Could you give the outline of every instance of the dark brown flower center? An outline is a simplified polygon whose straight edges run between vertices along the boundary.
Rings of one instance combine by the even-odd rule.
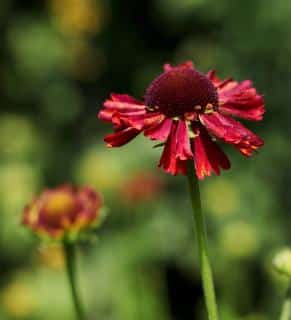
[[[163,73],[154,80],[147,89],[145,97],[145,104],[151,107],[157,108],[167,116],[172,117],[182,116],[186,113],[195,112],[201,112],[205,111],[207,105],[212,104],[215,109],[218,104],[218,98],[216,89],[208,78],[200,72],[190,68],[182,67],[177,67]]]

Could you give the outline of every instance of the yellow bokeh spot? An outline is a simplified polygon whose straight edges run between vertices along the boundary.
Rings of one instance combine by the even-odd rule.
[[[17,212],[23,208],[27,201],[27,199],[31,198],[35,193],[40,183],[40,178],[39,173],[36,169],[29,165],[25,163],[9,163],[0,165],[0,179],[1,183],[0,188],[0,198],[3,212]]]
[[[61,246],[53,245],[55,246],[44,247],[39,250],[39,253],[38,258],[41,264],[51,269],[58,271],[63,269],[64,267],[64,258],[63,251]]]
[[[39,136],[39,133],[29,119],[12,114],[6,115],[0,115],[0,147],[2,155],[10,156],[14,159],[16,158],[20,159],[24,159],[29,154],[37,152],[41,148]],[[17,134],[17,138],[12,139],[16,132]]]
[[[215,216],[220,217],[227,216],[233,214],[239,205],[239,197],[238,192],[235,186],[230,182],[224,179],[219,179],[221,180],[216,180],[212,182],[207,185],[204,191],[205,199],[205,205],[208,210]]]
[[[110,154],[110,151],[104,152],[98,152],[93,148],[87,151],[82,157],[76,168],[78,178],[79,182],[83,184],[87,184],[92,186],[103,191],[113,191],[117,189],[124,178],[124,171],[122,163],[118,162],[116,159],[116,154]]]
[[[84,34],[94,34],[100,31],[101,27],[102,28],[104,16],[104,9],[102,5],[102,2],[94,0],[50,0],[49,3],[51,10],[52,14],[56,17],[57,24],[60,30],[65,34],[72,36],[81,36]]]
[[[37,306],[37,300],[34,294],[30,288],[26,284],[19,281],[15,281],[3,289],[1,296],[2,303],[5,310],[8,314],[16,318],[20,318],[27,317],[33,314]]]
[[[221,250],[227,255],[234,258],[242,258],[249,257],[255,254],[259,246],[259,240],[257,236],[257,232],[256,228],[252,225],[246,222],[242,221],[236,221],[226,225],[222,230],[220,236],[220,244],[222,248]]]

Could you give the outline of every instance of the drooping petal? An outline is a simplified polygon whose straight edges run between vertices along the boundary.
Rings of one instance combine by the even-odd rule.
[[[233,119],[229,116],[223,115],[217,112],[210,114],[206,114],[200,115],[200,119],[202,123],[211,134],[229,144],[233,145],[244,155],[248,157],[255,151],[264,144],[263,140],[252,132],[246,128],[240,123]]]
[[[132,115],[136,115],[145,114],[146,108],[141,102],[132,97],[128,95],[122,94],[112,94],[110,99],[109,99],[104,102],[103,109],[99,112],[98,117],[100,119],[107,122],[112,122],[112,116],[118,117],[116,116],[123,117],[129,117]]]
[[[115,101],[126,103],[140,105],[144,104],[143,103],[135,98],[129,95],[125,94],[119,94],[113,93],[111,94],[111,98],[114,102]]]
[[[205,176],[209,176],[213,173],[220,175],[220,168],[227,170],[231,167],[229,160],[223,151],[219,148],[217,144],[212,141],[209,135],[203,127],[198,128],[192,128],[197,135],[192,141],[193,148],[194,152],[194,159],[196,174],[199,179],[204,179]]]
[[[252,82],[247,80],[240,83],[232,82],[218,90],[219,98],[222,102],[219,107],[220,112],[242,118],[244,119],[257,121],[262,120],[265,110],[264,104],[263,97],[257,93],[256,89],[252,87]]]
[[[105,109],[101,109],[103,110],[100,110],[98,114],[98,118],[106,122],[111,122],[113,113],[114,113],[114,110]]]
[[[176,148],[176,157],[181,160],[187,160],[192,158],[193,154],[191,149],[190,140],[188,134],[188,130],[187,125],[185,121],[179,121],[178,124],[176,132],[176,139],[177,143]]]
[[[160,114],[146,113],[133,112],[127,113],[121,113],[117,111],[113,113],[111,117],[111,121],[115,130],[120,130],[125,128],[132,127],[140,131],[149,126],[154,125],[160,121],[161,121],[161,117],[164,117]]]
[[[134,128],[129,127],[124,129],[115,132],[115,133],[108,135],[104,138],[104,140],[106,143],[108,147],[119,147],[129,142],[137,136],[140,132],[140,131]]]
[[[112,123],[114,128],[115,132],[105,137],[104,141],[106,142],[108,147],[118,147],[124,145],[138,135],[142,131],[133,127],[131,123],[134,119],[139,119],[140,115],[142,118],[146,117],[146,106],[141,102],[130,96],[125,94],[112,94],[110,99],[105,101],[103,109],[99,112],[98,116],[101,120]]]
[[[144,130],[149,129],[158,125],[165,119],[165,116],[159,112],[150,112],[140,115],[133,115],[127,118],[126,119],[129,125],[141,131]]]
[[[159,167],[163,167],[165,171],[174,175],[179,174],[186,174],[186,163],[188,159],[193,159],[193,155],[190,144],[190,140],[188,134],[187,126],[185,121],[180,120],[172,122],[171,131],[165,146],[160,160]]]
[[[177,125],[178,124],[174,121],[171,125],[171,129],[170,134],[164,147],[162,155],[160,159],[159,166],[164,168],[166,172],[169,172],[173,174],[176,174],[176,161],[174,153],[175,153],[175,144],[176,146],[175,137],[175,133]]]
[[[257,121],[262,120],[263,116],[265,112],[264,101],[262,95],[258,94],[251,81],[247,80],[240,82],[241,83],[235,81],[230,78],[222,81],[216,75],[214,71],[208,72],[208,77],[212,82],[217,89],[219,100],[219,111],[226,115],[230,115],[248,120]]]
[[[170,133],[172,125],[172,121],[174,120],[167,118],[165,118],[165,119],[155,126],[153,126],[149,128],[144,131],[144,135],[148,137],[153,140],[158,140],[163,142],[166,141]]]

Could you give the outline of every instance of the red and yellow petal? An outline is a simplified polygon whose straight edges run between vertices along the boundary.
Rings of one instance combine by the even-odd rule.
[[[113,122],[115,132],[112,134],[106,136],[104,140],[108,147],[118,147],[123,145],[127,143],[137,136],[141,131],[133,127],[130,122],[142,116],[143,120],[146,115],[146,108],[141,102],[130,96],[125,94],[112,94],[110,99],[106,100],[104,104],[104,108],[99,112],[98,117],[102,120],[108,122]]]
[[[229,116],[223,115],[217,112],[210,114],[206,114],[200,115],[200,119],[203,125],[205,126],[209,133],[229,144],[233,145],[244,155],[249,157],[255,151],[263,145],[264,143],[262,139],[246,128],[240,123],[235,120]]]
[[[171,131],[166,143],[160,160],[159,167],[162,167],[165,171],[174,175],[181,173],[182,174],[186,174],[186,169],[187,171],[186,164],[187,160],[193,159],[193,155],[190,144],[190,137],[189,139],[186,123],[185,121],[180,120],[172,122]]]
[[[148,113],[140,115],[133,115],[127,118],[126,121],[128,125],[140,131],[141,131],[155,127],[161,123],[165,118],[165,116],[159,112],[148,112]]]
[[[113,116],[118,117],[129,117],[132,115],[140,115],[146,113],[146,107],[139,101],[132,97],[128,95],[122,94],[112,94],[110,99],[109,99],[104,102],[104,106],[102,110],[98,114],[98,118],[104,121],[108,122],[112,121]]]
[[[129,142],[137,136],[140,132],[140,131],[134,128],[129,127],[124,129],[115,132],[115,133],[108,135],[104,138],[104,140],[106,143],[107,147],[119,147]]]
[[[166,141],[170,134],[173,120],[168,118],[163,119],[161,122],[154,126],[152,126],[144,131],[144,135],[148,137],[153,140],[158,140],[162,142]]]
[[[222,114],[229,115],[252,121],[258,121],[262,120],[265,110],[263,97],[256,90],[250,80],[246,80],[241,82],[236,82],[230,78],[222,81],[216,76],[215,71],[211,71],[208,73],[208,77],[212,82],[216,88],[218,93],[219,103],[219,110]]]
[[[196,174],[199,179],[203,179],[205,176],[209,176],[213,173],[220,176],[220,169],[228,170],[231,167],[229,160],[223,151],[219,148],[217,144],[211,140],[211,138],[204,128],[200,127],[201,128],[195,127],[197,128],[193,128],[197,136],[192,140],[192,144],[194,152],[194,158]]]

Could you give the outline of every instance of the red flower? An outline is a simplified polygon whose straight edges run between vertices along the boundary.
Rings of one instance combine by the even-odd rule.
[[[110,99],[106,100],[103,108],[99,113],[99,118],[105,121],[113,123],[115,132],[105,137],[105,141],[108,147],[118,147],[124,145],[142,132],[151,139],[161,141],[165,146],[159,164],[165,171],[174,175],[186,173],[186,164],[187,160],[193,160],[198,178],[201,179],[214,173],[220,175],[220,169],[230,169],[230,163],[227,157],[215,142],[216,139],[232,145],[248,158],[255,151],[264,144],[263,140],[232,118],[232,116],[254,121],[262,120],[265,111],[263,98],[252,86],[252,82],[248,80],[239,83],[231,79],[221,80],[216,76],[214,70],[205,75],[194,69],[192,62],[186,62],[175,67],[165,64],[163,73],[153,80],[147,89],[143,102],[137,100],[130,96],[122,94],[112,94]]]
[[[30,204],[24,208],[22,223],[41,236],[47,236],[56,239],[61,239],[67,236],[76,236],[81,232],[93,227],[100,222],[102,202],[100,195],[92,189],[88,187],[85,187],[77,189],[69,185],[65,185],[54,189],[46,189],[39,197],[34,199]]]

